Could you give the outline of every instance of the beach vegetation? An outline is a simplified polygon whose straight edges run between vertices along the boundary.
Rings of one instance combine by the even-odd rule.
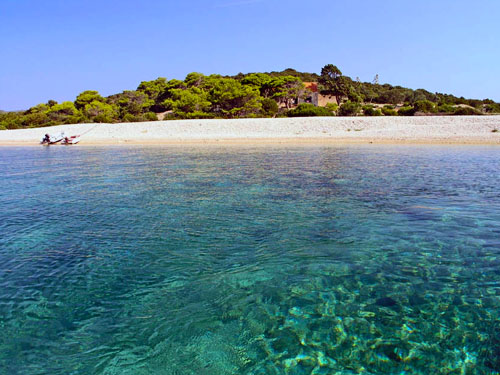
[[[275,117],[279,111],[279,107],[276,101],[272,99],[268,98],[264,98],[261,100],[262,110],[262,115],[265,117]]]
[[[144,81],[140,83],[136,91],[143,92],[154,105],[161,102],[161,97],[165,92],[168,86],[168,82],[166,78],[160,77],[155,80],[151,81]]]
[[[412,116],[414,115],[416,111],[414,107],[412,106],[405,106],[400,108],[399,107],[398,114],[400,116]]]
[[[448,113],[450,114],[454,112],[456,107],[450,104],[446,104],[442,103],[444,104],[439,104],[437,107],[437,111],[440,113]]]
[[[346,96],[356,94],[352,87],[352,80],[347,77],[342,75],[342,73],[338,67],[332,64],[328,64],[323,67],[318,81],[320,85],[320,89],[322,94],[326,95],[330,95],[335,97],[337,103],[341,103]]]
[[[136,91],[126,90],[119,94],[111,95],[113,96],[108,97],[108,103],[114,106],[118,109],[118,114],[120,119],[124,119],[125,115],[130,114],[136,116],[148,111],[152,104],[150,100],[144,92],[140,91]]]
[[[9,129],[16,129],[23,128],[23,119],[22,112],[17,112],[11,111],[13,112],[4,112],[0,113],[0,127],[2,130]]]
[[[360,113],[361,109],[361,104],[356,102],[347,101],[339,107],[338,114],[340,116],[356,116]]]
[[[415,110],[415,112],[430,113],[436,113],[437,111],[435,104],[429,100],[425,99],[421,100],[419,100],[414,103],[413,106]]]
[[[178,118],[189,119],[211,119],[216,118],[214,114],[205,112],[197,111],[178,115]]]
[[[398,114],[396,110],[395,111],[394,106],[390,105],[384,105],[384,106],[381,110],[383,115],[386,116],[397,116]]]
[[[337,103],[327,103],[325,106],[325,108],[329,110],[332,114],[336,114],[338,110],[339,106]]]
[[[380,109],[371,107],[364,107],[363,110],[363,114],[366,116],[381,116],[383,115]]]
[[[369,109],[366,111],[364,111],[365,116],[383,116],[382,111],[378,108],[376,109]]]
[[[145,116],[143,116],[146,121],[156,121],[158,120],[158,116],[153,112],[148,112],[143,115]]]
[[[197,87],[195,86],[186,89],[172,89],[170,92],[170,98],[165,100],[163,103],[166,108],[173,110],[174,114],[197,112],[205,112],[211,107],[211,103],[208,99],[208,94]]]
[[[47,116],[48,124],[52,125],[61,124],[72,124],[81,122],[83,119],[82,113],[75,107],[74,103],[70,101],[67,101],[62,103],[54,105],[48,109],[45,113]]]
[[[97,100],[93,100],[91,103],[86,104],[82,112],[85,118],[91,122],[104,123],[109,123],[113,122],[117,119],[118,115],[118,108],[109,104]]]
[[[485,109],[486,113],[500,113],[500,103],[489,103],[485,105]]]
[[[104,103],[107,101],[97,92],[99,91],[88,90],[79,94],[76,98],[74,102],[74,105],[76,109],[80,110],[84,108],[89,104],[95,101],[96,102]]]
[[[208,95],[207,97],[211,104],[210,111],[220,117],[225,118],[247,117],[258,114],[261,110],[262,106],[259,93],[257,89],[248,85],[244,85],[240,82],[230,78],[225,78],[213,75],[206,77],[206,82],[204,86]]]
[[[331,116],[334,114],[326,108],[322,107],[315,106],[310,103],[301,103],[296,108],[291,110],[287,112],[287,117],[304,117],[325,116]]]
[[[160,77],[154,80],[141,82],[135,90],[128,90],[105,97],[95,90],[86,90],[77,95],[74,101],[58,102],[52,99],[23,111],[0,112],[0,129],[15,129],[87,122],[105,123],[151,121],[161,118],[166,119],[283,117],[290,116],[353,116],[357,115],[374,116],[411,116],[416,113],[429,115],[440,114],[471,115],[500,113],[500,104],[490,99],[468,99],[444,93],[433,93],[423,89],[412,89],[380,82],[380,77],[370,82],[362,82],[358,77],[354,80],[347,76],[335,65],[327,64],[321,70],[321,74],[300,72],[290,68],[281,71],[242,73],[233,76],[207,75],[197,72],[189,73],[183,80]],[[320,95],[328,99],[322,101],[323,107],[316,107]]]
[[[471,106],[460,106],[462,107],[458,107],[453,113],[455,115],[480,115],[482,114],[478,109],[470,107]]]

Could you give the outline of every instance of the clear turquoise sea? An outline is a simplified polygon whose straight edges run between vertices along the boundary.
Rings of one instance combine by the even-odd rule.
[[[483,146],[359,146],[335,147],[125,147],[90,147],[0,148],[0,375],[49,375],[278,374],[499,374],[500,362],[500,148]]]

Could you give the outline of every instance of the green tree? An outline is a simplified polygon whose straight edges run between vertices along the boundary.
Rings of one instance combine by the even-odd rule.
[[[140,91],[132,91],[126,90],[119,94],[113,95],[108,98],[109,103],[116,105],[119,109],[119,115],[123,120],[126,114],[130,114],[133,116],[137,116],[142,114],[146,112],[152,106],[152,102],[144,92]]]
[[[268,98],[264,98],[261,100],[262,108],[262,114],[267,117],[273,117],[278,113],[279,109],[279,107],[275,100]]]
[[[265,90],[270,93],[270,97],[286,107],[288,110],[292,105],[296,103],[298,98],[302,96],[305,92],[304,84],[302,82],[299,77],[289,76],[283,76],[281,77],[273,78],[267,85],[268,89]]]
[[[26,115],[28,114],[43,113],[47,111],[52,107],[58,103],[56,101],[56,103],[50,106],[47,104],[39,104],[35,106],[28,109],[24,114]]]
[[[137,91],[142,91],[147,95],[149,99],[156,101],[159,96],[167,89],[167,81],[165,77],[160,77],[155,80],[151,81],[143,81],[138,85]]]
[[[205,77],[202,73],[194,72],[192,72],[187,75],[184,81],[184,82],[187,86],[188,87],[199,87],[203,85]]]
[[[84,116],[93,122],[104,123],[109,123],[113,122],[117,119],[118,115],[118,108],[111,105],[95,100],[90,103],[86,105],[83,111]]]
[[[205,112],[209,110],[211,106],[211,102],[207,99],[208,95],[205,91],[195,86],[188,89],[175,89],[171,90],[171,99],[166,99],[163,104],[165,107],[173,110],[175,114],[182,116],[188,113],[195,112]]]
[[[246,76],[241,79],[241,83],[245,85],[249,85],[259,90],[261,96],[265,98],[270,98],[276,93],[277,89],[284,81],[280,80],[280,77],[273,77],[267,74],[263,73],[253,73]]]
[[[255,88],[247,85],[242,85],[240,82],[230,78],[223,78],[216,75],[205,77],[205,86],[208,90],[208,99],[212,104],[212,112],[223,117],[227,117],[231,118],[238,117],[255,117],[260,113],[262,106],[260,99],[259,91]]]
[[[24,114],[22,119],[23,127],[42,127],[48,125],[49,121],[50,121],[46,113],[52,107],[58,103],[56,102],[51,107],[47,104],[39,104],[27,110]]]
[[[76,109],[80,110],[84,108],[87,104],[89,104],[94,101],[102,102],[106,102],[106,101],[98,92],[98,91],[91,90],[87,90],[79,94],[76,99],[74,103]]]
[[[162,112],[164,109],[161,103],[165,100],[167,91],[169,87],[169,84],[166,78],[160,77],[155,80],[151,81],[145,81],[141,82],[137,89],[137,91],[145,93],[150,101],[151,105],[151,110],[154,112]]]
[[[323,67],[321,73],[319,80],[318,80],[321,86],[321,93],[327,95],[333,95],[336,99],[337,103],[341,103],[343,98],[348,96],[351,90],[351,80],[347,77],[343,76],[341,71],[335,65],[329,64]]]
[[[54,105],[48,109],[45,113],[50,121],[51,125],[58,124],[69,124],[78,123],[82,118],[81,114],[76,108],[73,102],[67,101],[62,103]]]
[[[23,127],[22,118],[23,117],[21,112],[3,112],[5,113],[0,113],[0,128],[1,130],[10,129],[18,129]]]

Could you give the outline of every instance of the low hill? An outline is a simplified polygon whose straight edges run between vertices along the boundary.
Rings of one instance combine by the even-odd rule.
[[[0,112],[0,129],[12,129],[51,126],[61,124],[90,123],[108,123],[150,121],[162,119],[258,118],[263,117],[342,116],[368,116],[461,115],[476,115],[500,113],[500,104],[488,99],[469,99],[441,93],[433,93],[423,89],[412,89],[375,82],[362,82],[344,75],[336,66],[329,64],[322,68],[321,74],[296,71],[290,68],[277,72],[239,74],[235,76],[205,75],[196,72],[188,74],[184,80],[160,78],[152,81],[142,81],[135,90],[129,90],[106,97],[101,96],[97,91],[90,90],[80,93],[75,100],[58,103],[52,99],[21,112]],[[313,95],[322,95],[332,100],[315,102],[328,104],[324,107],[313,106]],[[317,92],[313,92],[303,82],[316,82]]]

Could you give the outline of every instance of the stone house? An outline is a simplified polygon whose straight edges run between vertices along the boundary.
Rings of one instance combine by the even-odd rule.
[[[306,92],[304,96],[298,100],[298,104],[305,103],[310,103],[316,106],[326,106],[326,104],[333,103],[338,104],[336,99],[334,96],[326,95],[322,95],[319,91],[317,82],[303,82],[304,86],[305,86]]]

